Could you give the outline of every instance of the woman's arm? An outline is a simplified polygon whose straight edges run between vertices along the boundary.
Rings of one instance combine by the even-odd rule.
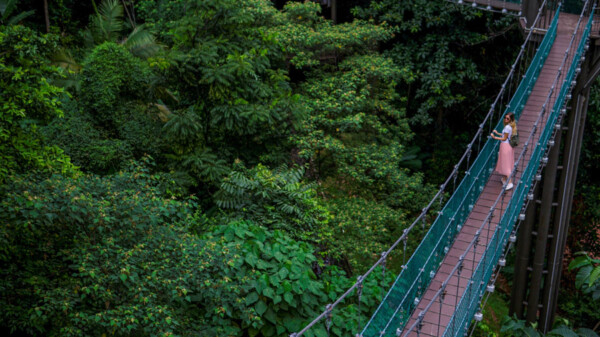
[[[498,137],[496,136],[492,133],[489,135],[494,139],[502,141],[505,141],[508,137],[508,133],[503,133],[503,136],[502,137]]]

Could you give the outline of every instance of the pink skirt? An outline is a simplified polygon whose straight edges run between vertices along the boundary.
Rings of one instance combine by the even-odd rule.
[[[509,176],[512,172],[514,165],[514,151],[512,147],[509,143],[501,142],[499,152],[498,159],[495,171],[504,176]]]

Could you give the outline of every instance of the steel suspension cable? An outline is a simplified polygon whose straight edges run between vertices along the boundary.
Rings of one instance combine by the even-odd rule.
[[[525,41],[521,47],[518,55],[513,65],[509,74],[503,84],[501,90],[497,96],[495,101],[492,105],[483,123],[481,123],[475,137],[467,147],[467,150],[461,159],[467,156],[467,160],[470,156],[471,148],[477,138],[482,135],[483,128],[486,122],[491,121],[490,117],[494,115],[496,105],[503,97],[506,92],[507,84],[512,82],[516,73],[517,66],[522,60],[524,55],[526,55],[526,47],[531,39],[533,32],[531,28]],[[388,329],[393,319],[400,309],[400,307],[407,295],[405,296],[396,308],[394,312],[388,321],[383,331],[384,332]],[[547,1],[544,1],[540,7],[534,23],[534,27],[539,22],[543,8],[546,6]],[[451,176],[457,171],[457,165],[456,165]],[[460,205],[464,205],[464,198]],[[447,179],[446,183],[448,183]]]
[[[561,67],[555,79],[551,90],[546,100],[545,105],[548,104],[552,97],[556,97],[554,94],[554,89],[559,80],[562,75],[562,71],[569,57],[569,52],[577,35],[578,35],[580,24],[583,17],[583,11],[565,54]],[[514,178],[519,162],[524,161],[524,156],[527,152],[529,143],[533,146],[536,142],[536,137],[538,125],[544,120],[545,112],[543,108],[535,123],[533,131],[529,135],[527,142],[516,163],[511,178]],[[474,250],[474,256],[476,256],[476,246],[479,239],[479,234],[488,219],[490,219],[499,201],[500,197],[504,198],[506,191],[503,189],[493,206],[476,235],[461,257],[464,257],[473,246]],[[430,303],[426,307],[419,315],[420,317],[424,316],[424,311],[426,313],[439,295],[439,290],[434,296]],[[453,269],[442,285],[443,288],[453,275],[457,268],[461,263],[459,262]],[[413,331],[416,324],[415,322],[410,328],[403,336],[404,336]],[[584,12],[588,4],[589,0],[584,7]],[[591,12],[594,13],[595,5]],[[453,321],[453,327],[457,321]],[[473,276],[475,273],[475,269],[473,269]],[[498,229],[496,229],[496,233],[498,233]],[[453,315],[453,320],[456,318]],[[496,242],[499,244],[500,240]],[[461,301],[464,299],[464,295]],[[519,185],[523,182],[521,181]]]
[[[377,266],[381,265],[386,258],[400,243],[408,239],[408,235],[419,222],[426,219],[427,214],[434,205],[437,200],[443,196],[445,189],[459,171],[460,166],[469,159],[472,147],[483,132],[483,127],[492,117],[497,103],[504,93],[508,82],[512,80],[515,73],[515,67],[524,55],[525,46],[531,39],[533,29],[530,30],[508,75],[504,82],[500,91],[491,107],[470,143],[451,173],[431,200],[409,227],[404,230],[402,235],[394,242],[386,252],[386,257],[381,257],[361,276],[360,280],[356,282],[334,302],[328,305],[326,309],[318,316],[301,330],[296,333],[292,333],[289,337],[299,337],[324,318],[331,314],[334,308],[339,304],[357,288],[362,282],[367,277],[374,271]],[[544,0],[537,15],[533,27],[539,20],[541,11],[546,4],[548,0]]]

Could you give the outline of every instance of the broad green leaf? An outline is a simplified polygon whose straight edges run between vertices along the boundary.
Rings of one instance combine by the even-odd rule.
[[[273,289],[269,287],[263,290],[263,295],[269,298],[273,298],[275,294]]]
[[[259,300],[254,307],[255,309],[255,310],[259,316],[262,316],[267,309],[267,305],[261,300]]]
[[[258,301],[259,297],[257,293],[256,292],[252,292],[246,296],[246,305],[250,305]]]
[[[279,275],[282,280],[284,279],[288,276],[289,272],[287,268],[283,267],[279,270]]]
[[[600,276],[600,266],[598,266],[594,268],[589,277],[589,281],[588,282],[590,286],[594,285],[596,282],[596,281]]]
[[[584,328],[580,328],[576,330],[577,334],[581,337],[599,337],[597,333],[594,331],[590,329]]]

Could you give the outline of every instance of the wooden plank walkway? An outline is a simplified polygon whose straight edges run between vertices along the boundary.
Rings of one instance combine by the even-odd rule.
[[[416,320],[420,312],[425,309],[457,263],[459,258],[467,248],[485,219],[491,207],[501,192],[502,185],[499,174],[493,172],[482,193],[435,276],[429,286],[419,304],[406,325],[405,329],[410,328]],[[484,249],[494,232],[501,214],[511,197],[513,189],[507,193],[504,203],[495,212],[490,230],[485,229],[481,234],[476,254],[472,251],[466,255],[461,276],[453,275],[446,289],[446,294],[440,306],[439,299],[435,300],[429,311],[425,314],[423,324],[419,334],[415,331],[408,335],[411,337],[442,336],[455,310],[455,306],[462,296],[473,270],[481,259]],[[524,144],[529,135],[547,97],[563,60],[565,51],[568,47],[572,33],[577,21],[577,16],[561,13],[556,39],[518,122],[518,129],[521,143],[515,150],[516,157],[520,154]],[[523,168],[528,164],[530,157],[526,156]],[[514,180],[519,181],[521,171]],[[548,106],[555,104],[552,99]]]

